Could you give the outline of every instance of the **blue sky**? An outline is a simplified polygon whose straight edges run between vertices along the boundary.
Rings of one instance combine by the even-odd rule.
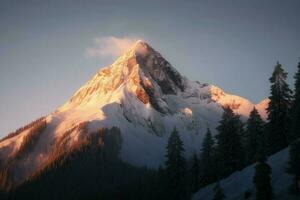
[[[190,79],[214,84],[229,92],[245,97],[254,102],[258,102],[269,94],[269,78],[276,61],[280,61],[289,73],[289,84],[293,84],[293,77],[300,54],[300,1],[296,0],[281,1],[277,0],[229,0],[219,1],[215,0],[199,1],[124,1],[120,0],[100,1],[93,0],[51,1],[29,1],[2,0],[0,4],[0,119],[0,137],[31,121],[54,110],[63,103],[100,68],[113,62],[119,54],[112,49],[103,54],[103,49],[112,41],[108,38],[115,38],[119,41],[132,40],[139,38],[146,40],[149,44],[161,53],[180,72]],[[92,49],[96,54],[90,55]]]

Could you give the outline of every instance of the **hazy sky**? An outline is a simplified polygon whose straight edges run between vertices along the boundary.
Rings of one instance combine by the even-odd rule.
[[[70,1],[56,0],[17,1],[11,0],[7,1],[1,0],[0,7],[0,137],[17,128],[43,115],[47,114],[63,103],[100,68],[111,63],[124,48],[133,40],[140,38],[145,40],[165,57],[180,72],[190,79],[214,84],[222,88],[229,93],[233,93],[248,98],[255,103],[268,96],[269,91],[269,84],[268,79],[277,60],[281,62],[289,73],[289,84],[293,83],[292,75],[294,74],[300,54],[300,0],[260,0],[186,1],[156,1],[94,0]]]

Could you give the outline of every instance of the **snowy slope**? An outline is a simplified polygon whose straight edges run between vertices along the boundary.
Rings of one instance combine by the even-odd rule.
[[[187,157],[191,156],[194,152],[198,152],[205,132],[208,127],[214,132],[222,113],[222,106],[229,106],[245,119],[255,105],[242,97],[227,94],[221,89],[212,85],[190,81],[184,77],[157,52],[146,43],[138,40],[129,50],[111,65],[102,69],[97,73],[71,97],[69,101],[60,107],[54,112],[46,116],[47,126],[41,135],[30,154],[26,158],[26,163],[22,163],[22,177],[28,176],[47,161],[55,143],[61,138],[66,137],[68,141],[68,148],[72,143],[80,138],[81,131],[75,128],[78,124],[83,123],[87,125],[85,135],[103,127],[117,126],[121,129],[123,142],[121,156],[123,160],[137,166],[146,166],[156,168],[163,163],[165,155],[165,148],[168,136],[175,125],[178,129],[184,142]],[[0,162],[5,163],[17,151],[26,133],[25,131],[15,136],[0,142]],[[260,106],[260,111],[264,113],[265,106]]]
[[[291,184],[292,177],[286,173],[287,164],[288,160],[288,149],[284,149],[269,158],[268,161],[272,169],[272,182],[275,195],[275,199],[282,200],[288,200],[297,199],[288,194],[288,189],[290,182]],[[239,172],[236,172],[220,182],[221,185],[224,190],[227,200],[240,200],[244,199],[244,192],[248,191],[252,191],[252,196],[254,196],[254,190],[252,180],[255,170],[254,165],[252,165]],[[214,195],[213,189],[216,184],[211,184],[194,194],[192,200],[203,200],[201,199],[209,200],[213,199],[213,193]]]

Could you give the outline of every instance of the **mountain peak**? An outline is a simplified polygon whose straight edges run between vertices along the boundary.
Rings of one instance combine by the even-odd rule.
[[[124,60],[127,60],[131,58],[131,57],[135,57],[140,56],[144,57],[150,54],[157,54],[157,52],[147,43],[143,40],[138,40],[130,47],[129,47],[127,51],[116,60],[116,62]]]
[[[136,41],[133,46],[142,45],[148,45],[149,47],[149,44],[145,41],[140,39]]]
[[[141,40],[139,40],[132,46],[134,47],[132,47],[137,55],[144,55],[150,53],[150,49],[152,49],[149,44],[148,45],[145,41]]]
[[[160,98],[162,95],[173,94],[177,94],[177,92],[184,90],[184,79],[176,69],[156,51],[148,44],[142,40],[138,40],[121,56],[111,65],[100,70],[95,76],[76,92],[67,104],[71,104],[74,106],[100,102],[100,98],[104,96],[109,96],[117,90],[120,91],[126,91],[136,95],[137,98],[145,104],[149,103],[157,110],[161,112],[165,112],[159,105]]]

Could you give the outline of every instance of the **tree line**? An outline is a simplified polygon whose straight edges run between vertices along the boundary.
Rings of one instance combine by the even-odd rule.
[[[281,64],[277,62],[271,77],[269,80],[271,84],[270,96],[269,97],[270,101],[267,109],[268,117],[266,123],[261,117],[255,107],[251,112],[249,118],[245,124],[241,121],[240,116],[234,113],[230,107],[224,107],[224,112],[217,128],[217,134],[214,138],[208,128],[204,138],[201,149],[198,154],[194,155],[191,161],[190,168],[184,157],[184,147],[182,142],[176,129],[174,129],[169,139],[167,147],[167,160],[165,164],[165,173],[172,198],[180,200],[188,199],[192,193],[209,184],[216,182],[214,200],[220,200],[226,198],[219,181],[220,180],[227,177],[234,172],[255,163],[255,174],[253,178],[253,183],[255,187],[255,195],[257,200],[270,200],[274,198],[271,176],[272,170],[267,162],[267,157],[274,154],[290,145],[289,158],[289,162],[287,172],[293,176],[293,180],[290,184],[290,192],[294,195],[299,195],[300,165],[300,61],[298,64],[298,70],[294,77],[295,79],[295,88],[293,93],[286,81],[287,75]],[[252,191],[245,191],[245,199],[249,199],[252,194]]]
[[[46,119],[46,117],[41,117],[37,119],[38,120],[33,121],[26,125],[10,133],[6,136],[0,139],[0,143],[1,142],[5,140],[16,136],[26,130],[35,126],[41,122],[41,121],[45,121]]]

